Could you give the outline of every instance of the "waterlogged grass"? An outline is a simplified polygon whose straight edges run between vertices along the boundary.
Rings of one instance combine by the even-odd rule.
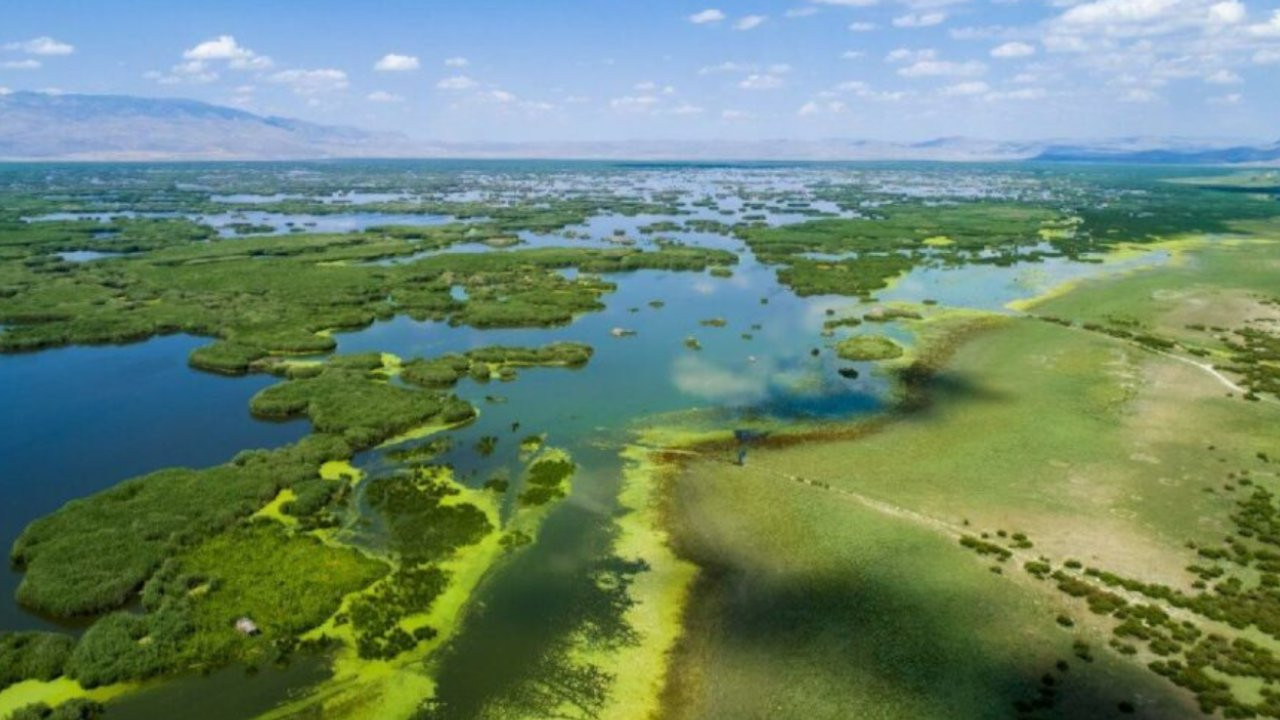
[[[278,419],[306,416],[316,432],[341,435],[354,448],[370,447],[435,419],[449,424],[474,417],[474,411],[469,404],[451,396],[390,384],[381,377],[361,369],[349,369],[340,363],[330,363],[316,375],[287,381],[262,390],[250,400],[250,410],[259,417]]]
[[[623,452],[626,462],[624,484],[618,500],[624,514],[617,520],[618,530],[613,549],[616,557],[642,567],[626,588],[628,600],[622,620],[634,634],[635,642],[595,648],[586,652],[583,660],[614,678],[596,718],[617,720],[658,716],[670,672],[669,659],[681,635],[685,601],[696,574],[696,566],[674,554],[667,531],[662,526],[660,509],[661,493],[672,472],[672,466],[657,462],[649,451],[633,446]]]
[[[835,348],[836,354],[843,359],[853,361],[874,361],[894,359],[902,356],[905,352],[900,345],[888,337],[877,335],[859,335],[844,339],[836,343]]]
[[[910,328],[928,339],[898,366],[905,384],[904,409],[895,417],[848,432],[818,432],[807,445],[781,440],[751,454],[745,467],[730,467],[727,447],[696,463],[677,482],[668,508],[681,552],[701,568],[667,706],[675,716],[826,715],[884,711],[914,717],[1001,717],[1039,706],[1054,715],[1100,717],[1133,711],[1160,717],[1194,716],[1200,712],[1174,684],[1193,690],[1206,711],[1271,713],[1269,699],[1248,688],[1268,676],[1275,641],[1246,626],[1272,627],[1269,552],[1233,536],[1271,543],[1269,495],[1242,500],[1250,485],[1270,486],[1275,407],[1243,401],[1206,368],[1153,352],[1138,332],[1167,332],[1195,312],[1256,317],[1270,306],[1245,300],[1250,283],[1262,280],[1275,248],[1263,242],[1210,243],[1186,248],[1186,263],[1084,283],[1036,308],[1053,313],[1054,323],[1028,319],[979,324],[962,344],[945,341],[955,324],[915,321]],[[1077,312],[1098,321],[1103,332],[1073,321]],[[1129,605],[1119,591],[1143,594],[1146,605]],[[1049,673],[1054,691],[1043,695],[1039,672]],[[1089,618],[1114,613],[1116,626]],[[981,552],[965,565],[956,552]],[[1206,303],[1206,297],[1236,298],[1234,303]],[[1186,610],[1204,615],[1188,624]]]
[[[257,524],[217,536],[178,557],[174,567],[167,569],[168,583],[167,594],[184,593],[192,598],[191,615],[195,634],[187,652],[207,662],[230,658],[251,661],[323,622],[334,613],[345,596],[374,582],[387,573],[387,566],[352,549],[335,548],[307,535],[291,533],[270,525]],[[241,617],[252,618],[262,634],[248,638],[235,631],[234,622]]]
[[[526,507],[535,507],[565,497],[570,489],[570,481],[576,470],[576,465],[568,454],[561,450],[553,448],[548,448],[541,451],[538,455],[527,467],[523,480],[523,489],[518,498],[520,505]]]
[[[452,388],[461,378],[469,376],[483,382],[495,377],[507,380],[514,379],[516,367],[577,367],[587,364],[593,353],[592,347],[581,343],[559,342],[536,348],[497,346],[488,346],[469,351],[464,354],[453,354],[427,359],[417,358],[404,363],[399,370],[400,376],[407,382],[427,388]]]
[[[283,488],[314,476],[322,462],[350,455],[350,447],[333,436],[312,436],[293,446],[273,451],[247,451],[228,464],[203,470],[167,469],[122,483],[110,489],[70,503],[51,514],[32,522],[14,543],[10,557],[25,573],[18,590],[18,601],[42,612],[66,616],[109,610],[123,605],[153,572],[173,553],[224,530],[237,520],[256,512]]]
[[[1054,717],[1119,717],[1118,702],[1144,697],[1144,711],[1160,717],[1192,717],[1195,713],[1159,689],[1142,671],[1105,657],[1088,664],[1073,656],[1074,635],[1053,624],[1054,611],[974,560],[950,538],[904,518],[889,517],[821,487],[798,483],[779,474],[777,465],[757,451],[743,469],[712,461],[695,462],[677,481],[667,507],[679,553],[700,567],[665,696],[665,718],[807,717],[1002,718],[1016,716],[1014,702],[1037,700],[1046,673],[1054,686]],[[1056,669],[1065,660],[1067,672]]]
[[[353,264],[355,260],[421,251],[424,244],[442,247],[467,238],[469,229],[455,225],[421,229],[422,237],[372,233],[223,240],[215,243],[188,243],[117,262],[50,265],[51,261],[4,264],[0,271],[0,351],[24,351],[75,343],[117,343],[177,332],[214,337],[218,341],[191,354],[194,367],[233,375],[254,370],[269,355],[328,352],[335,344],[323,331],[338,328],[357,328],[397,314],[488,327],[546,326],[567,323],[577,314],[602,308],[599,298],[615,288],[592,274],[570,281],[555,271],[573,266],[587,273],[612,273],[643,269],[698,270],[735,263],[732,253],[667,244],[653,251],[543,248],[487,253],[435,255],[394,267]],[[467,300],[455,300],[450,291],[459,284],[466,290]]]
[[[74,645],[74,639],[65,635],[43,632],[2,632],[0,636],[0,690],[23,680],[49,681],[62,675],[64,667]]]

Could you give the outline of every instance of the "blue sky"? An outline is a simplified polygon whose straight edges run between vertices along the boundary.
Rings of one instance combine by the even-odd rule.
[[[906,141],[957,135],[1003,139],[1153,135],[1276,139],[1280,132],[1280,0],[793,0],[786,2],[703,0],[539,0],[247,2],[198,3],[149,0],[5,0],[0,11],[0,89],[188,97],[264,113],[403,132],[415,138],[471,141],[678,139],[863,138]]]

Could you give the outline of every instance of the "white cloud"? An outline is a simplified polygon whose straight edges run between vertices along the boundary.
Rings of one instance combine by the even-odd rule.
[[[721,119],[730,121],[747,119],[751,116],[748,112],[736,109],[724,109],[721,113]]]
[[[1224,95],[1211,97],[1207,100],[1210,104],[1225,105],[1233,105],[1237,104],[1242,100],[1243,96],[1237,92]]]
[[[877,29],[877,25],[875,23],[867,22],[853,22],[848,26],[848,30],[852,32],[869,32]]]
[[[399,72],[417,70],[420,66],[419,59],[415,56],[392,53],[388,53],[376,62],[374,66],[374,70],[382,72]]]
[[[45,56],[55,56],[68,55],[74,52],[74,46],[47,36],[40,36],[28,40],[5,43],[4,49],[12,51],[19,51],[29,54]]]
[[[919,61],[898,70],[899,74],[905,77],[928,77],[932,76],[953,77],[972,77],[985,73],[986,67],[983,63],[975,61],[956,62],[927,59]]]
[[[183,58],[189,61],[226,61],[229,67],[240,70],[258,70],[270,68],[273,64],[270,58],[259,54],[248,48],[239,45],[232,35],[222,35],[213,39],[205,41],[183,52]]]
[[[1280,37],[1280,9],[1276,9],[1273,13],[1267,23],[1256,24],[1249,26],[1248,30],[1250,34],[1261,37]]]
[[[726,16],[723,12],[717,9],[711,8],[693,14],[688,17],[689,21],[695,24],[699,24],[716,23],[724,20]]]
[[[1236,0],[1227,0],[1225,1],[1216,3],[1209,8],[1210,21],[1217,24],[1236,24],[1244,20],[1246,13],[1246,9],[1244,5]]]
[[[1242,78],[1236,73],[1226,69],[1220,69],[1204,77],[1205,82],[1212,84],[1223,85],[1239,84],[1243,82]]]
[[[298,95],[313,95],[323,93],[334,92],[346,89],[349,84],[346,73],[341,70],[329,68],[319,69],[293,69],[276,72],[267,78],[270,82],[287,85]]]
[[[6,69],[25,70],[33,70],[41,68],[43,64],[38,60],[29,58],[21,60],[7,61],[0,63],[0,68]]]
[[[1042,88],[1035,87],[1031,88],[1022,88],[1010,91],[996,91],[985,94],[984,99],[990,101],[1015,100],[1025,101],[1042,99],[1047,96],[1047,92]]]
[[[1280,49],[1264,49],[1256,51],[1252,57],[1252,62],[1256,64],[1261,65],[1280,63]]]
[[[926,48],[915,50],[908,48],[896,48],[888,53],[885,57],[885,62],[894,63],[910,62],[914,63],[922,61],[936,59],[937,55],[936,49]]]
[[[444,78],[437,82],[436,87],[443,90],[458,91],[470,89],[477,85],[476,81],[465,75],[458,75]]]
[[[403,101],[404,98],[402,96],[385,91],[377,90],[366,95],[366,100],[379,103],[395,103]]]
[[[762,15],[748,15],[739,19],[734,25],[734,29],[741,31],[751,30],[759,26],[765,22],[767,18]]]
[[[830,100],[825,102],[811,101],[807,102],[798,109],[796,114],[801,117],[822,114],[841,114],[846,108],[845,102],[837,100]]]
[[[877,4],[878,0],[810,0],[816,4],[846,7],[865,7]]]
[[[461,68],[469,65],[469,61],[467,58],[459,56],[453,56],[455,57],[446,58],[443,62],[446,67]]]
[[[1008,59],[1028,57],[1035,54],[1036,50],[1034,46],[1023,42],[1012,41],[998,46],[991,50],[990,55],[995,58],[1002,59]]]
[[[658,104],[659,100],[656,96],[650,95],[641,95],[637,96],[624,96],[610,100],[610,107],[615,110],[625,112],[647,112],[653,108]]]
[[[706,75],[723,73],[744,72],[750,68],[742,64],[730,61],[726,61],[716,65],[705,66],[699,69],[698,75]]]
[[[847,60],[853,60],[865,57],[866,53],[864,51],[848,50],[841,54],[841,58]]]
[[[738,85],[741,89],[757,90],[774,89],[782,86],[783,82],[781,78],[777,75],[772,73],[752,73],[742,80]]]
[[[1120,98],[1121,102],[1141,104],[1156,102],[1161,97],[1153,91],[1147,88],[1131,88],[1124,93]]]
[[[1220,30],[1242,22],[1246,14],[1245,6],[1236,0],[1095,0],[1072,6],[1049,22],[1049,37],[1063,35],[1094,39],[1098,36],[1113,38],[1144,37],[1162,35],[1183,31],[1205,31]],[[1280,33],[1280,22],[1276,29]]]
[[[152,80],[163,85],[188,84],[205,84],[213,82],[219,78],[219,74],[208,66],[206,60],[192,59],[172,66],[168,72],[152,71],[144,73],[144,78]]]
[[[970,81],[954,84],[942,89],[941,94],[945,96],[967,96],[983,94],[988,92],[990,88],[985,82],[979,81]]]
[[[0,96],[11,94],[13,92],[8,87],[0,86]]]
[[[686,103],[672,108],[668,111],[669,114],[679,116],[689,116],[702,114],[705,110],[701,107]]]
[[[943,23],[947,18],[946,13],[934,11],[925,13],[911,13],[893,18],[892,22],[893,26],[901,28],[917,28],[934,26]]]

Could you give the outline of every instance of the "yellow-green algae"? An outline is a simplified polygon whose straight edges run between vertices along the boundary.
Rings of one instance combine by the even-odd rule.
[[[141,683],[121,683],[88,689],[84,688],[78,681],[63,676],[49,681],[27,680],[12,684],[0,691],[0,718],[7,718],[18,709],[34,703],[41,703],[54,707],[70,700],[83,698],[99,702],[104,702],[133,691],[141,687]]]
[[[282,510],[283,505],[296,499],[297,495],[292,488],[284,488],[269,502],[253,514],[252,518],[263,518],[277,521],[291,528],[296,527],[298,521],[295,517],[285,514]]]
[[[613,553],[625,561],[643,561],[648,568],[636,576],[628,591],[632,604],[625,612],[624,620],[637,633],[638,643],[620,646],[611,652],[583,650],[583,658],[615,677],[606,702],[597,717],[603,720],[653,717],[658,711],[669,668],[669,657],[682,631],[682,618],[690,587],[697,572],[696,566],[677,556],[671,548],[669,535],[661,523],[660,493],[670,469],[656,461],[652,451],[633,445],[621,452],[626,465],[618,504],[626,511],[617,521],[618,533],[614,541]]]
[[[378,582],[346,597],[338,611],[320,626],[303,635],[304,639],[330,638],[341,642],[333,660],[333,677],[314,692],[260,716],[267,719],[320,716],[328,718],[407,718],[436,696],[434,659],[437,651],[448,643],[463,625],[470,600],[485,577],[511,550],[501,542],[507,535],[518,532],[536,535],[552,504],[519,510],[504,527],[500,521],[499,498],[487,490],[469,488],[455,481],[450,468],[438,466],[429,470],[459,492],[441,499],[442,504],[470,504],[480,509],[495,529],[475,544],[458,549],[451,558],[437,564],[450,578],[444,591],[434,600],[428,612],[401,617],[400,624],[407,632],[427,625],[437,630],[437,635],[390,660],[366,659],[357,656],[353,625],[337,621],[348,614],[353,599],[376,591]],[[355,471],[347,462],[329,463],[331,476]],[[566,451],[547,447],[537,456],[570,459]]]
[[[1161,252],[1169,253],[1166,264],[1176,266],[1186,262],[1187,253],[1204,246],[1213,240],[1207,236],[1198,235],[1194,236],[1180,236],[1153,243],[1119,243],[1099,258],[1104,266],[1152,257]],[[1004,307],[1017,312],[1026,312],[1039,305],[1070,293],[1092,277],[1081,277],[1062,282],[1037,295],[1008,302]],[[1114,272],[1119,276],[1147,269],[1152,266],[1141,265]],[[1217,240],[1229,244],[1244,241],[1243,237]]]

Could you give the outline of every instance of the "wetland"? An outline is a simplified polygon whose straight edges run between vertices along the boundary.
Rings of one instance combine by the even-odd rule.
[[[913,718],[1280,717],[1280,196],[1241,173],[1060,165],[340,161],[308,163],[0,165],[0,532],[10,552],[0,604],[0,717],[537,718],[909,717]]]

